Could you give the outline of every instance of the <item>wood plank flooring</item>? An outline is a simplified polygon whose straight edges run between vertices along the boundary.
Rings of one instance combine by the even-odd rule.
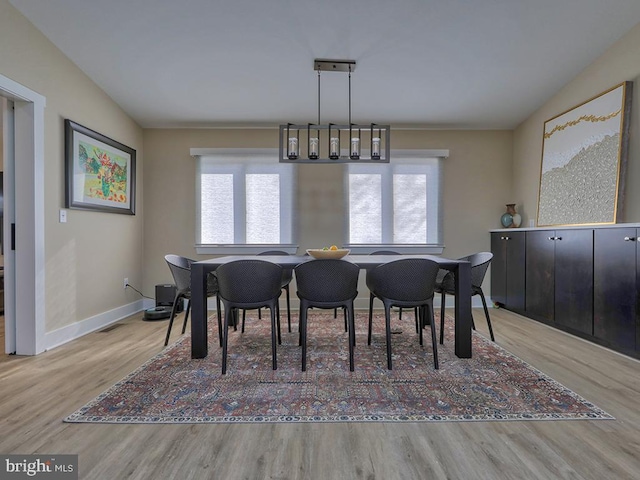
[[[146,425],[64,424],[62,419],[115,383],[162,349],[167,322],[143,322],[139,314],[118,323],[116,328],[91,334],[36,357],[0,356],[0,451],[4,454],[79,454],[80,479],[93,479],[439,479],[640,479],[640,362],[589,343],[503,310],[491,309],[497,343],[615,416],[616,421],[560,421],[427,423],[203,425]],[[480,332],[486,333],[486,323],[481,309],[473,312]],[[178,338],[182,317],[177,319],[171,341]]]

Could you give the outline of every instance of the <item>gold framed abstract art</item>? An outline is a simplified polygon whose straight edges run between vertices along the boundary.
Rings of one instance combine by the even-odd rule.
[[[616,223],[621,211],[629,136],[629,123],[633,82],[624,82],[545,122],[544,129],[537,220],[537,226],[608,224]]]

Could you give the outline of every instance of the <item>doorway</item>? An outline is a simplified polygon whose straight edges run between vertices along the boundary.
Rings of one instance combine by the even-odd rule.
[[[44,283],[45,270],[44,247],[44,111],[46,98],[0,74],[0,104],[3,118],[2,131],[3,142],[2,155],[4,190],[3,227],[4,263],[4,352],[22,355],[34,355],[46,350],[45,338]]]

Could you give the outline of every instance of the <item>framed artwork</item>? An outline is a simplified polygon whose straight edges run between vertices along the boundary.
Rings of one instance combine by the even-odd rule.
[[[537,221],[537,226],[605,224],[616,223],[622,204],[629,137],[629,122],[631,110],[632,82],[625,82],[545,122],[544,129]]]
[[[136,151],[114,140],[78,124],[66,118],[65,122],[66,208],[89,210],[134,215],[135,209]]]

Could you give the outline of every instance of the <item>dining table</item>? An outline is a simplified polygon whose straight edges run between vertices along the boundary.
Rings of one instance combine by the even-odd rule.
[[[471,267],[468,261],[453,259],[432,255],[401,254],[387,255],[361,255],[356,254],[343,257],[343,261],[349,261],[357,265],[360,269],[368,270],[389,262],[409,258],[425,258],[438,263],[439,267],[455,273],[455,301],[454,305],[455,335],[455,355],[460,358],[472,358],[472,350]],[[191,358],[205,358],[208,353],[208,328],[207,321],[208,315],[206,290],[207,280],[207,275],[218,267],[226,263],[239,260],[253,259],[271,262],[279,265],[285,269],[293,269],[299,264],[309,261],[318,261],[307,255],[228,255],[195,262],[191,264]]]

